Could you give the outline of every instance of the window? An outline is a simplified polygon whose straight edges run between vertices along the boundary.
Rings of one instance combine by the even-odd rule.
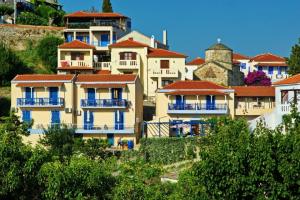
[[[246,69],[246,63],[240,63],[240,68],[242,69]]]
[[[268,69],[268,74],[270,75],[274,74],[273,73],[274,68],[270,66]]]
[[[71,60],[84,60],[84,54],[79,52],[71,52]]]
[[[169,69],[169,60],[161,60],[160,63],[160,68],[163,69]]]
[[[134,52],[124,52],[120,53],[120,60],[136,60],[136,53]]]
[[[263,71],[263,67],[262,66],[258,66],[258,71]]]

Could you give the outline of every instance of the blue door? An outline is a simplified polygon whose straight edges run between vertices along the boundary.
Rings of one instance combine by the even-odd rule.
[[[268,70],[268,74],[271,75],[273,74],[274,68],[273,67],[269,67]]]
[[[52,110],[54,111],[51,111],[51,124],[52,126],[56,126],[60,124],[60,112],[56,110]]]
[[[206,110],[215,110],[216,108],[215,100],[215,96],[211,96],[210,95],[206,96]]]
[[[115,130],[124,130],[124,112],[119,110],[115,111]]]
[[[108,143],[110,146],[114,146],[114,134],[107,134]]]
[[[58,105],[58,87],[50,87],[49,90],[49,101],[50,105]]]
[[[179,110],[184,110],[185,101],[185,97],[184,96],[176,95],[176,109]]]
[[[28,105],[34,105],[34,88],[30,89],[32,88],[26,87],[25,90],[25,104]]]
[[[96,106],[96,102],[95,97],[96,93],[95,95],[95,89],[93,88],[88,88],[88,103],[87,101],[88,106]]]
[[[31,111],[27,110],[22,110],[22,121],[26,123],[30,123],[31,121]]]
[[[108,46],[109,44],[109,34],[102,34],[101,37],[101,46],[104,47]]]
[[[93,130],[94,122],[94,117],[93,112],[89,111],[84,111],[84,130]]]
[[[121,88],[114,88],[110,91],[112,91],[112,102],[113,106],[120,106],[122,98],[122,93],[123,89]]]

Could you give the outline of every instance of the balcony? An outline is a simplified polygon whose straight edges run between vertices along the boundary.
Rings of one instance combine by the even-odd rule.
[[[280,112],[283,114],[290,114],[290,113],[292,109],[292,108],[291,104],[281,104],[280,106],[279,104]],[[300,103],[299,105],[300,101],[297,105],[296,103],[296,106],[298,110],[299,113],[300,110]]]
[[[153,70],[150,72],[150,76],[155,77],[160,77],[173,78],[177,78],[178,76],[178,70],[170,69],[160,69],[158,70]]]
[[[81,107],[84,108],[127,108],[129,104],[129,102],[127,100],[123,99],[119,100],[111,99],[98,99],[92,100],[86,99],[82,99],[81,102]]]
[[[168,114],[228,114],[228,108],[227,104],[218,104],[212,105],[193,103],[195,104],[168,104]]]
[[[91,63],[83,60],[68,60],[70,61],[65,60],[61,60],[60,63],[62,68],[73,67],[92,67]]]
[[[134,129],[135,125],[131,126],[124,124],[107,125],[107,124],[102,125],[87,123],[83,125],[76,125],[75,129],[75,133],[80,134],[134,134]]]
[[[64,99],[62,98],[55,99],[49,98],[17,98],[17,106],[22,107],[63,107],[64,105]]]
[[[123,30],[127,29],[126,28],[124,25],[115,21],[98,21],[94,22],[70,22],[67,24],[67,28],[72,29],[88,29],[92,26],[111,27],[117,28]]]
[[[107,70],[111,71],[111,62],[94,62],[94,68],[98,70]]]
[[[120,60],[119,62],[118,69],[139,69],[139,64],[140,64],[139,60]]]

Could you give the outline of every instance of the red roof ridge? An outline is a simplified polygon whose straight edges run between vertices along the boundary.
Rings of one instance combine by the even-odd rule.
[[[229,89],[229,88],[215,83],[210,81],[202,80],[179,80],[181,81],[177,81],[165,86],[165,87],[162,88],[165,89],[177,89],[177,90],[180,88],[172,88],[172,87],[182,83],[201,83],[213,85],[218,87],[220,88],[203,88],[206,89]]]
[[[73,41],[61,44],[60,46],[59,44],[59,48],[66,49],[73,49],[71,48],[78,49],[95,49],[95,46],[88,44],[79,40],[73,40]]]
[[[13,81],[55,81],[60,80],[65,81],[72,80],[77,76],[73,74],[20,74],[22,75],[18,74],[13,78],[12,82]]]
[[[79,74],[77,77],[76,83],[77,82],[133,82],[137,79],[138,75],[134,74]]]
[[[78,11],[71,13],[64,16],[65,17],[102,17],[105,18],[103,17],[111,18],[109,17],[113,18],[118,17],[124,18],[128,18],[128,17],[122,14],[115,12],[103,13],[105,12],[89,12],[81,11]]]
[[[149,49],[150,51],[147,56],[150,57],[173,57],[186,58],[187,56],[181,53],[180,53],[173,51],[160,48],[151,48]]]
[[[120,48],[124,47],[122,48],[131,47],[149,47],[148,45],[140,42],[138,42],[132,39],[129,39],[122,41],[109,45],[109,48],[120,47]]]
[[[191,61],[185,64],[188,65],[200,65],[205,63],[205,59],[204,59],[200,57],[197,57]]]
[[[244,56],[246,55],[236,52],[234,52],[233,55],[233,59],[236,60],[241,59],[239,60],[246,59],[250,59],[250,57],[248,56]],[[237,57],[239,58],[234,58]]]
[[[258,59],[262,57],[263,56],[269,56],[267,55],[282,59],[282,62],[285,62],[285,58],[281,56],[279,56],[269,52],[265,53],[259,54],[253,57],[252,56],[250,60],[253,61],[255,61],[255,59]],[[259,62],[263,62],[265,61],[256,61]],[[265,62],[270,62],[271,61],[267,61]],[[280,62],[278,61],[273,61],[276,62]]]

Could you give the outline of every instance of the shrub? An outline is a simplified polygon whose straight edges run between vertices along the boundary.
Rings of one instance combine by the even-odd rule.
[[[48,20],[41,17],[33,13],[29,12],[22,12],[17,18],[17,24],[33,25],[46,26],[48,25]]]
[[[12,15],[14,13],[14,9],[12,7],[5,5],[0,5],[0,16],[7,15]]]
[[[246,85],[250,86],[254,85],[255,86],[270,86],[271,84],[271,79],[268,77],[266,75],[263,71],[252,71],[254,72],[249,72],[247,76],[244,81]]]

